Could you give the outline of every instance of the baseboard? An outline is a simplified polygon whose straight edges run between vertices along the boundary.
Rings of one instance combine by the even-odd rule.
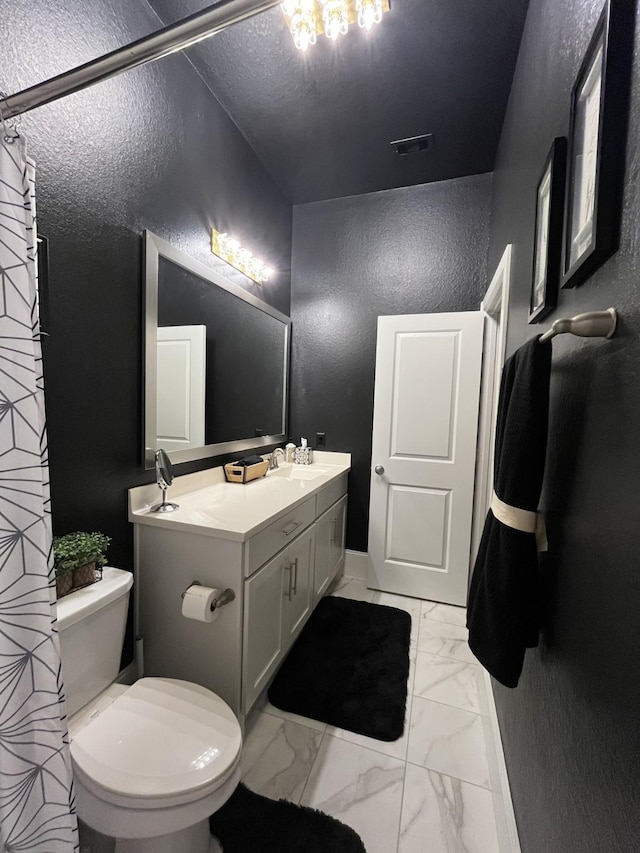
[[[492,790],[494,794],[495,813],[500,853],[521,853],[518,833],[513,806],[508,775],[490,675],[485,669],[481,668],[482,673],[481,684],[483,721],[485,725],[485,733]]]
[[[137,671],[135,661],[133,661],[119,673],[116,679],[116,683],[131,685],[135,683],[137,679]]]
[[[349,550],[347,548],[345,555],[345,561],[344,574],[345,576],[362,580],[367,580],[368,553],[364,552]]]

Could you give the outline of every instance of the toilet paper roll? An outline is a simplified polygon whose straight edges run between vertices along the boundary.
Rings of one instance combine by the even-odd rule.
[[[186,590],[182,602],[182,615],[187,618],[203,622],[212,622],[218,617],[218,609],[212,610],[212,605],[214,601],[221,596],[223,590],[196,585],[193,585]]]

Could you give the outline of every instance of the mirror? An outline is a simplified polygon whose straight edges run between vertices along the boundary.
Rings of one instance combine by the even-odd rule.
[[[173,473],[171,463],[165,450],[161,448],[156,451],[155,458],[156,482],[162,493],[162,499],[161,503],[156,505],[151,508],[151,512],[171,512],[179,508],[179,505],[166,501],[168,487],[173,483]]]
[[[156,453],[155,457],[156,475],[157,485],[163,490],[167,490],[169,486],[173,483],[173,473],[171,463],[165,450],[160,448]]]
[[[257,448],[285,441],[290,319],[220,274],[147,231],[145,237],[145,466],[152,469],[156,461],[156,451],[161,447],[173,463]]]

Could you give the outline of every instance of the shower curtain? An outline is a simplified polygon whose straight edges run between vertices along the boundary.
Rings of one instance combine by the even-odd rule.
[[[2,851],[20,851],[24,853],[69,853],[79,848],[57,634],[53,570],[48,463],[36,280],[35,165],[26,156],[25,140],[20,136],[12,141],[0,123],[0,842]]]

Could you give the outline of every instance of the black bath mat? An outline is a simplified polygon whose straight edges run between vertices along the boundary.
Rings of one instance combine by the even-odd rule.
[[[220,841],[224,853],[366,853],[365,847],[355,831],[332,817],[310,808],[297,805],[284,800],[274,801],[254,793],[240,784],[228,802],[210,818],[210,830]]]
[[[382,741],[395,741],[403,735],[408,681],[411,616],[406,612],[395,608],[335,597],[322,599],[289,654],[269,690],[269,700],[275,707]]]

